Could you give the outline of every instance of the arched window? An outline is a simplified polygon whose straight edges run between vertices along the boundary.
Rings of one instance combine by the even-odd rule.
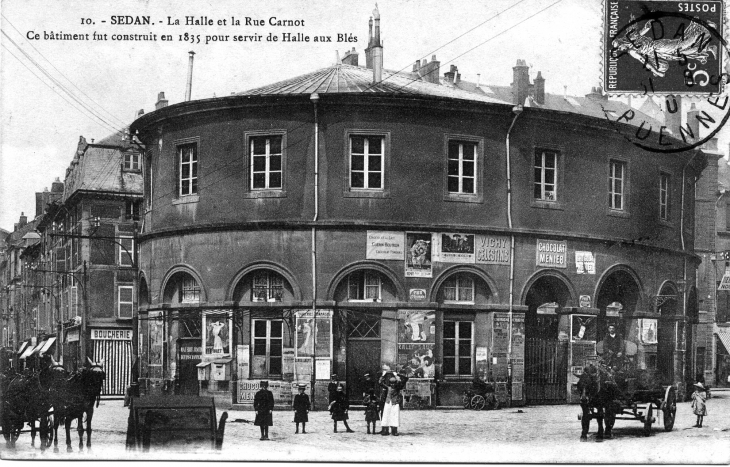
[[[284,294],[284,280],[282,276],[273,271],[265,270],[260,270],[255,272],[252,279],[251,302],[277,302],[281,301]]]
[[[381,302],[382,281],[379,274],[369,271],[357,271],[348,275],[347,281],[348,287],[347,289],[348,293],[347,297],[349,301],[370,301]]]
[[[465,274],[457,274],[446,279],[442,288],[443,297],[444,303],[474,303],[474,278]]]
[[[181,303],[199,303],[201,296],[201,290],[199,285],[195,279],[192,276],[185,274],[182,278],[180,282],[180,291]]]

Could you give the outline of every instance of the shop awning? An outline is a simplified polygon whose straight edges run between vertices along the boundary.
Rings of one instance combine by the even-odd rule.
[[[56,340],[56,337],[49,337],[40,349],[39,354],[41,356],[50,349]]]
[[[33,353],[37,346],[32,345],[28,345],[28,346],[20,357],[20,359],[24,359],[33,354]]]
[[[17,353],[19,354],[23,354],[22,353],[25,349],[28,344],[28,342],[27,341],[22,343]]]
[[[730,330],[718,330],[716,334],[724,347],[727,354],[730,354]]]

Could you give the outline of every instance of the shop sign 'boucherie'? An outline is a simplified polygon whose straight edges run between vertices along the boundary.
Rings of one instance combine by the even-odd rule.
[[[132,340],[132,329],[91,329],[91,340]]]
[[[543,267],[566,268],[567,264],[566,258],[567,256],[567,241],[561,241],[545,240],[537,239],[536,258],[536,266]]]

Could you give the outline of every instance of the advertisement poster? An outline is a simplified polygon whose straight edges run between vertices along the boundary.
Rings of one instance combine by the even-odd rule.
[[[366,259],[394,260],[403,260],[405,250],[404,243],[404,233],[391,231],[367,231],[367,238]]]
[[[567,242],[565,241],[546,240],[538,239],[536,245],[536,266],[539,267],[562,268],[567,268]]]
[[[657,344],[657,319],[648,319],[644,318],[639,320],[640,341],[644,344]]]
[[[431,249],[432,237],[430,233],[426,233],[406,232],[406,243],[407,249],[405,263],[405,277],[421,277],[432,278],[432,256]]]
[[[577,274],[595,274],[595,258],[592,252],[582,251],[576,251],[575,254],[576,267],[577,269]]]
[[[317,358],[316,361],[315,376],[317,380],[326,380],[330,379],[331,373],[331,359],[321,359]]]
[[[273,393],[275,405],[291,405],[292,397],[292,383],[287,381],[275,380],[268,380],[269,385],[268,389]],[[240,380],[239,383],[237,400],[239,404],[253,405],[255,395],[260,389],[260,380]]]
[[[442,233],[440,236],[440,250],[439,261],[443,262],[462,263],[468,263],[473,264],[475,261],[475,234],[470,234],[456,233],[450,234]]]
[[[245,380],[249,379],[250,371],[250,345],[246,344],[247,345],[239,345],[236,347],[237,351],[236,356],[237,357],[238,375],[239,380]]]
[[[505,236],[483,235],[476,235],[475,242],[475,262],[478,264],[488,264],[509,265],[510,253],[510,239]]]
[[[155,379],[159,379],[163,377],[163,372],[162,367],[163,363],[164,341],[164,327],[163,312],[149,312],[148,316],[149,338],[149,377]]]
[[[595,316],[587,315],[571,315],[571,341],[596,341],[597,335],[597,319]]]
[[[316,341],[316,358],[331,358],[332,354],[332,310],[316,310],[316,321],[312,310],[297,311],[296,320],[296,358],[309,357],[314,356],[314,345]],[[315,333],[315,324],[316,326],[316,336]]]
[[[407,376],[418,378],[433,378],[435,374],[434,350],[435,344],[435,311],[429,310],[398,310],[398,345],[397,368],[404,370]]]
[[[285,379],[290,379],[293,377],[295,369],[295,348],[282,348],[282,374]]]
[[[207,311],[203,312],[202,321],[202,327],[205,339],[204,350],[204,355],[221,356],[230,356],[232,345],[232,323],[230,311],[225,310],[223,311]]]
[[[475,354],[476,366],[476,372],[479,378],[483,381],[489,381],[489,372],[488,351],[487,347],[477,346]]]

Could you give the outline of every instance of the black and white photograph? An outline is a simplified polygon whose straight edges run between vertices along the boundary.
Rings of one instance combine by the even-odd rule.
[[[405,464],[730,464],[730,41],[727,0],[251,0],[240,2],[221,0],[0,0],[0,460],[7,461],[162,461]]]

